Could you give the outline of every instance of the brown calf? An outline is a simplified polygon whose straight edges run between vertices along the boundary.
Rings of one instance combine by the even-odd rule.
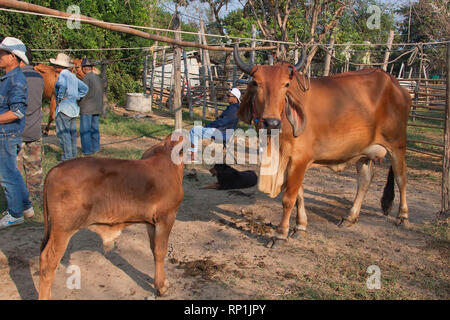
[[[57,267],[72,235],[82,228],[88,228],[101,236],[105,252],[113,248],[115,239],[124,227],[136,223],[146,223],[155,263],[155,286],[159,295],[163,295],[168,288],[163,265],[167,250],[169,235],[175,219],[177,211],[184,195],[182,184],[183,176],[183,163],[181,157],[177,164],[172,161],[172,152],[175,158],[180,155],[174,149],[180,140],[172,141],[171,134],[165,140],[146,151],[141,160],[129,160],[85,157],[64,162],[51,169],[46,178],[44,188],[44,215],[45,235],[41,246],[39,299],[51,299],[51,287]]]

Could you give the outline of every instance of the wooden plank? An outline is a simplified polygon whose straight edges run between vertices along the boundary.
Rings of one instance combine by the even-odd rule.
[[[444,212],[450,210],[450,43],[447,43],[447,81],[446,104],[446,114],[444,126],[445,126],[444,133],[444,156],[442,172],[442,193],[441,210]]]
[[[418,127],[429,128],[440,129],[444,129],[444,127],[442,126],[428,125],[413,123],[408,123],[408,126],[413,126]]]
[[[413,148],[407,147],[407,150],[412,151],[418,153],[424,154],[437,157],[442,158],[442,154],[439,154],[427,151],[417,149]]]
[[[407,139],[407,142],[416,143],[424,144],[440,147],[442,147],[443,149],[444,145],[443,143],[436,143],[428,141],[415,139]]]
[[[173,109],[175,113],[174,126],[176,130],[182,129],[182,114],[181,91],[181,60],[182,50],[180,46],[174,46],[174,82]],[[174,15],[173,29],[177,31],[174,36],[176,41],[181,41],[181,16],[177,11]]]

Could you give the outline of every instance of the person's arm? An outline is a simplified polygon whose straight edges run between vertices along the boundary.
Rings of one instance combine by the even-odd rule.
[[[23,84],[16,82],[12,87],[8,93],[9,98],[8,102],[10,110],[0,115],[0,123],[4,124],[12,122],[18,119],[22,119],[25,115],[28,101],[28,95],[27,86]]]
[[[4,124],[12,122],[20,118],[10,110],[2,114],[0,114],[0,124]]]
[[[236,121],[237,117],[237,108],[226,108],[228,109],[224,110],[220,117],[216,120],[212,122],[205,126],[206,127],[213,128],[226,126],[230,125]]]
[[[78,80],[78,95],[79,99],[83,97],[88,93],[89,89],[88,85],[83,82],[84,81]]]
[[[61,72],[59,76],[55,85],[55,89],[57,102],[58,104],[64,97],[64,95],[66,91],[66,79],[63,73]]]

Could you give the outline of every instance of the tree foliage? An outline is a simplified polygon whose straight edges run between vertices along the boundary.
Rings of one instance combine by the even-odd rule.
[[[66,20],[5,12],[0,15],[0,37],[11,36],[19,38],[28,46],[33,49],[87,49],[110,48],[126,48],[149,47],[153,45],[153,41],[122,33],[107,30],[82,23],[79,29],[68,27]],[[66,12],[71,5],[79,6],[80,14],[105,21],[131,25],[169,27],[171,20],[171,14],[158,8],[156,0],[91,0],[87,1],[73,0],[25,0],[38,5]],[[108,82],[109,88],[108,92],[109,98],[121,104],[126,102],[126,92],[142,92],[142,75],[144,56],[142,50],[106,50],[104,51],[71,51],[65,52],[74,58],[81,58],[85,56],[93,60],[112,60],[116,61],[107,67]],[[56,56],[59,51],[33,51],[34,62],[48,63],[48,59]],[[183,26],[184,30],[195,30],[189,26]],[[189,40],[193,38],[188,36]]]

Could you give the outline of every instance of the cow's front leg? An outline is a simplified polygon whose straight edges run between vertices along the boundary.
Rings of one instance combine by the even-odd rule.
[[[296,226],[290,231],[289,236],[296,239],[299,239],[306,236],[307,218],[306,212],[304,204],[304,191],[303,186],[301,186],[298,191],[296,205],[297,207]]]
[[[348,215],[342,219],[338,226],[342,227],[348,227],[352,225],[358,221],[362,203],[371,183],[373,176],[373,161],[368,158],[362,158],[357,161],[356,166],[358,177],[357,189],[357,193],[351,209]]]
[[[283,207],[283,216],[274,236],[268,243],[267,246],[272,248],[276,248],[280,247],[286,243],[288,239],[289,233],[289,222],[292,210],[294,206],[298,196],[300,188],[301,188],[306,166],[302,165],[293,169],[288,172],[286,189],[283,195],[282,203]],[[306,220],[301,219],[297,216],[297,225],[299,221],[306,227]],[[306,212],[305,215],[306,218]]]

